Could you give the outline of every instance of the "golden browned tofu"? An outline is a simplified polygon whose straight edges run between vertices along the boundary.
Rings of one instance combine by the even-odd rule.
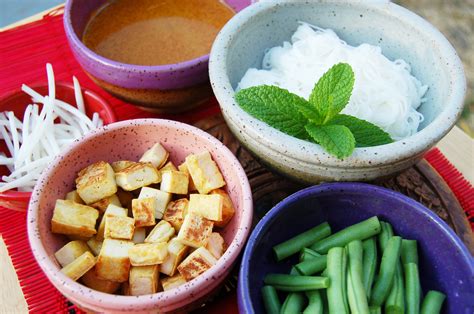
[[[116,161],[112,163],[111,162],[112,169],[115,171],[113,172],[118,172],[126,168],[135,164],[137,164],[138,163],[134,161],[124,160],[119,160],[121,161]]]
[[[105,223],[104,236],[106,239],[109,238],[118,239],[131,240],[133,236],[135,225],[135,221],[133,218],[120,216],[106,215],[105,218]]]
[[[172,277],[169,277],[161,279],[161,283],[164,291],[170,290],[179,286],[185,283],[186,283],[186,281],[182,275],[178,274]]]
[[[115,180],[115,175],[111,165],[104,161],[99,161],[83,169],[78,173],[78,177],[76,179],[76,184],[77,192],[82,200],[87,204],[93,203],[117,193],[117,186]]]
[[[57,260],[62,267],[64,267],[72,262],[84,253],[90,250],[85,241],[76,240],[69,242],[65,245],[54,254]]]
[[[164,213],[167,206],[171,199],[172,195],[169,193],[156,189],[148,187],[143,187],[140,191],[139,197],[137,198],[141,199],[146,198],[153,197],[156,199],[155,218],[156,219],[162,219]]]
[[[175,230],[168,221],[161,220],[152,230],[146,238],[145,241],[147,243],[168,242],[168,240],[175,234]]]
[[[158,289],[159,273],[158,271],[159,267],[158,265],[154,265],[150,266],[132,266],[130,272],[129,285],[130,295],[136,296],[143,295],[152,294],[156,293]]]
[[[133,266],[144,266],[162,264],[168,254],[168,244],[164,242],[159,243],[147,243],[137,244],[129,250],[130,261]]]
[[[186,162],[183,162],[182,164],[178,166],[178,170],[188,175],[189,183],[188,188],[188,192],[190,192],[197,191],[196,187],[189,172]]]
[[[88,246],[95,256],[99,255],[103,242],[104,241],[100,241],[95,237],[91,237],[87,242],[87,244]]]
[[[66,196],[65,200],[69,200],[75,202],[79,204],[84,204],[84,201],[82,200],[77,192],[77,190],[74,190],[66,194]]]
[[[118,197],[115,193],[114,195],[110,196],[89,205],[90,206],[97,209],[97,211],[98,209],[100,214],[104,214],[105,211],[110,204],[120,207],[122,206]]]
[[[160,190],[170,193],[181,194],[187,194],[188,190],[189,180],[188,175],[179,171],[167,170],[162,172],[162,180]]]
[[[206,245],[206,249],[217,259],[218,259],[222,256],[226,249],[226,245],[224,240],[222,236],[218,233],[217,232],[213,232],[210,236],[208,241]]]
[[[232,218],[235,212],[234,206],[232,201],[230,197],[224,190],[220,189],[217,189],[210,192],[211,195],[218,194],[216,195],[221,195],[223,198],[222,216],[222,220],[220,221],[215,221],[214,226],[219,227],[225,227],[227,224]]]
[[[85,285],[90,288],[101,292],[113,294],[114,293],[119,289],[121,285],[120,283],[107,280],[104,280],[98,277],[97,277],[95,268],[92,268],[81,277],[81,282]]]
[[[160,272],[169,276],[173,276],[175,274],[177,267],[181,262],[184,258],[188,252],[189,247],[183,244],[175,237],[169,241],[167,249],[168,253],[166,258],[160,266]]]
[[[178,266],[178,270],[180,274],[184,277],[187,282],[195,278],[209,269],[218,262],[217,261],[212,254],[203,247],[200,247],[193,252]]]
[[[132,204],[132,210],[133,216],[135,220],[135,226],[137,227],[154,226],[156,222],[155,221],[156,199],[153,197],[148,197],[150,198],[133,199]]]
[[[221,173],[217,165],[213,160],[209,152],[207,151],[197,154],[190,155],[186,157],[186,162],[188,170],[191,176],[196,187],[200,194],[208,194],[212,190],[219,188],[225,185],[225,182]]]
[[[152,163],[154,167],[159,169],[160,168],[165,164],[168,158],[169,154],[166,150],[160,143],[155,143],[150,149],[146,151],[140,159],[140,162],[148,162]]]
[[[105,212],[99,225],[96,237],[98,241],[102,241],[104,238],[105,225],[106,217],[109,216],[116,216],[127,217],[128,211],[127,209],[126,209],[112,204],[107,207],[107,208]]]
[[[130,191],[138,189],[148,185],[157,183],[161,182],[161,175],[159,171],[150,163],[136,163],[120,171],[115,173],[115,178],[117,185],[121,188],[126,191]]]
[[[69,235],[74,235],[82,237],[90,237],[96,234],[95,226],[99,213],[96,209],[67,200],[60,200],[58,199],[55,206],[51,223],[52,231],[54,233]]]
[[[171,201],[168,205],[163,217],[164,220],[169,222],[174,228],[178,232],[183,224],[185,213],[186,215],[189,202],[187,198],[182,198],[175,201]]]
[[[190,197],[188,211],[189,212],[195,213],[203,217],[213,221],[222,221],[223,197],[217,194],[209,195],[195,194],[191,194]]]
[[[164,166],[159,169],[161,172],[169,170],[178,171],[178,170],[174,164],[170,161],[168,161]]]
[[[96,258],[92,254],[90,251],[87,251],[66,266],[61,269],[61,272],[73,280],[76,281],[94,266],[96,262]]]
[[[119,199],[119,200],[123,207],[131,210],[132,200],[134,199],[134,195],[131,192],[127,191],[122,190],[124,189],[119,188],[116,194]]]
[[[145,241],[146,235],[146,228],[135,228],[134,234],[132,240],[135,244],[142,243]]]
[[[105,239],[102,246],[96,265],[96,274],[100,279],[118,282],[124,282],[129,279],[130,263],[128,252],[134,246],[133,242],[113,239]]]
[[[121,283],[121,294],[125,296],[130,296],[130,286],[128,281]]]
[[[180,242],[186,245],[197,248],[200,247],[205,246],[208,240],[213,228],[213,222],[201,216],[194,213],[188,213],[185,217],[183,224],[179,232],[177,237]]]

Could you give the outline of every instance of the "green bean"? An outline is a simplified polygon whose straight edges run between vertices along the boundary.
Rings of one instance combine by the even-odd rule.
[[[354,240],[363,240],[379,233],[381,229],[380,223],[377,217],[375,216],[366,220],[348,227],[317,242],[313,244],[310,248],[315,251],[321,254],[326,254],[330,248],[337,247],[342,247],[346,245],[350,242]]]
[[[401,255],[403,263],[404,264],[413,263],[417,265],[418,265],[417,241],[415,240],[409,240],[403,239],[402,242],[402,251]]]
[[[267,313],[271,314],[272,313],[279,313],[281,308],[281,304],[279,299],[275,288],[271,286],[264,286],[262,289],[262,293],[264,304],[265,309]]]
[[[430,290],[425,297],[422,304],[421,309],[421,314],[435,314],[440,313],[443,303],[446,297],[445,294],[442,293],[434,290]]]
[[[417,264],[413,263],[408,263],[404,265],[405,277],[405,289],[406,311],[407,314],[418,314],[420,309],[420,294],[421,294],[418,268]]]
[[[300,314],[304,307],[305,301],[303,293],[299,292],[293,292],[289,294],[288,294],[282,306],[280,314]]]
[[[367,298],[370,299],[371,292],[378,262],[377,261],[377,246],[376,242],[375,237],[373,237],[363,241],[363,283]]]
[[[342,287],[343,283],[343,277],[345,277],[345,269],[343,269],[343,261],[344,249],[340,247],[336,247],[329,249],[327,257],[327,268],[328,276],[330,281],[330,285],[327,291],[327,297],[328,301],[329,313],[340,314],[344,313],[348,313],[346,310]]]
[[[399,236],[393,236],[387,243],[387,245],[383,253],[378,276],[375,282],[371,296],[370,305],[381,306],[387,297],[390,291],[393,281],[397,263],[400,257],[401,239]]]
[[[326,277],[328,277],[327,268],[327,267],[321,272],[321,276]]]
[[[347,313],[350,313],[349,305],[348,303],[347,284],[347,272],[348,258],[347,249],[343,247],[342,264],[342,289],[344,305],[345,309]]]
[[[323,256],[316,257],[302,262],[294,266],[302,275],[312,275],[325,269],[327,264],[327,255],[323,255]]]
[[[273,250],[275,254],[277,261],[280,261],[298,252],[302,249],[309,246],[331,234],[331,229],[328,223],[325,222],[300,234],[292,238],[273,247]]]
[[[293,266],[291,269],[289,274],[292,275],[301,275],[301,273]]]
[[[370,314],[381,314],[381,307],[379,306],[370,306],[369,308]]]
[[[303,314],[323,314],[323,303],[320,292],[317,290],[314,290],[305,292],[305,293],[309,301],[308,305],[303,312]]]
[[[378,236],[378,239],[381,252],[383,252],[386,246],[389,239],[394,236],[393,230],[391,225],[389,223],[381,221],[380,223],[381,225],[381,231]]]
[[[303,248],[301,251],[299,258],[299,262],[301,262],[317,257],[321,256],[322,255],[308,248]]]
[[[347,246],[348,259],[347,282],[347,292],[349,303],[350,309],[352,313],[361,313],[369,314],[369,308],[367,299],[363,283],[362,274],[363,269],[362,265],[363,259],[363,249],[361,240],[351,241]]]
[[[397,264],[394,281],[390,292],[387,298],[385,305],[385,313],[390,314],[403,314],[405,311],[405,297],[403,275],[400,259]]]
[[[329,287],[329,280],[327,277],[309,276],[292,275],[280,274],[270,274],[265,277],[264,282],[267,285],[272,285],[275,289],[283,291],[289,291],[293,292],[313,290],[325,288]]]

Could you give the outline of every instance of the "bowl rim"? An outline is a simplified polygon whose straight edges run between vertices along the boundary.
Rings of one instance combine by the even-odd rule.
[[[440,31],[423,18],[408,10],[387,0],[366,2],[360,1],[343,0],[337,1],[331,0],[326,2],[343,5],[348,4],[388,16],[421,31],[438,44],[440,55],[444,57],[451,70],[446,80],[452,81],[452,88],[448,91],[444,108],[434,120],[423,129],[411,136],[389,144],[371,147],[355,148],[352,155],[341,160],[329,154],[317,144],[298,139],[284,133],[253,117],[239,107],[234,98],[234,91],[227,74],[227,58],[229,51],[229,43],[234,41],[243,26],[258,15],[269,14],[278,6],[296,4],[290,0],[276,0],[269,2],[258,2],[236,14],[223,28],[216,38],[211,51],[209,65],[209,72],[212,88],[227,121],[237,126],[242,135],[256,142],[272,152],[290,158],[295,161],[338,168],[366,168],[400,162],[424,153],[427,149],[435,145],[452,128],[462,112],[467,85],[462,63],[453,47]],[[325,3],[318,2],[311,5],[320,5]]]
[[[85,88],[81,86],[81,90],[83,95],[87,95],[95,100],[102,108],[104,115],[104,125],[113,123],[117,121],[115,114],[110,105],[108,101],[93,91],[89,89]],[[4,192],[0,192],[0,199],[11,201],[15,201],[28,202],[31,196],[32,192],[25,192],[13,190],[9,190]],[[0,104],[19,94],[25,94],[21,89],[17,89],[6,93],[0,100]],[[55,82],[55,86],[65,87],[70,90],[74,91],[74,85],[69,82],[59,81]],[[33,90],[44,87],[48,86],[47,81],[42,83],[37,83],[29,85]]]
[[[331,183],[325,183],[308,187],[294,193],[282,200],[266,213],[256,226],[250,235],[243,253],[242,262],[239,270],[238,285],[237,291],[238,295],[238,304],[240,312],[251,313],[255,312],[251,301],[248,277],[250,265],[249,261],[253,253],[255,244],[260,241],[263,234],[263,230],[268,224],[277,219],[281,212],[289,205],[309,196],[317,196],[324,192],[337,192],[341,190],[366,194],[382,195],[386,197],[396,199],[409,205],[415,211],[420,214],[427,215],[433,223],[443,230],[445,235],[449,238],[452,245],[456,247],[460,253],[459,258],[462,258],[470,268],[472,278],[474,275],[474,263],[472,263],[472,258],[467,248],[461,240],[451,228],[433,212],[420,203],[398,192],[385,188],[366,183],[354,182],[335,182]]]
[[[213,280],[232,268],[233,264],[239,255],[248,236],[253,217],[253,205],[252,194],[249,181],[240,163],[231,151],[217,139],[208,133],[196,127],[181,122],[163,119],[137,119],[117,122],[92,131],[70,145],[66,151],[59,155],[55,159],[42,173],[39,182],[46,182],[60,160],[71,151],[80,147],[83,142],[92,140],[114,130],[141,125],[157,125],[186,131],[203,139],[210,145],[217,147],[225,159],[231,160],[240,183],[242,190],[242,210],[247,215],[242,215],[236,234],[224,254],[213,267],[203,274],[181,286],[170,290],[156,293],[151,295],[133,296],[114,295],[93,290],[69,278],[57,270],[57,266],[46,252],[39,237],[38,226],[38,203],[39,195],[43,193],[44,185],[40,183],[35,186],[29,205],[27,213],[27,230],[29,242],[34,256],[43,271],[56,288],[64,294],[72,296],[84,304],[90,304],[97,299],[102,300],[101,304],[107,304],[108,310],[115,310],[119,311],[134,305],[141,308],[149,308],[155,306],[158,301],[174,300],[166,306],[187,300],[196,301],[190,295],[196,295],[200,298],[199,291],[208,289],[212,285],[207,283],[207,280]],[[81,287],[89,290],[96,298],[92,299],[79,292]],[[179,291],[182,287],[185,291]]]

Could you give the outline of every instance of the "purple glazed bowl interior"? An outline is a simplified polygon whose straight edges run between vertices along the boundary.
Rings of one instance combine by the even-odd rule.
[[[278,204],[264,216],[252,233],[245,250],[239,274],[238,301],[240,313],[265,313],[260,291],[263,286],[263,278],[270,273],[289,273],[291,266],[297,262],[297,256],[276,263],[271,247],[327,220],[334,232],[375,215],[381,220],[391,223],[396,234],[408,239],[416,239],[418,243],[420,275],[423,293],[434,288],[448,295],[441,313],[474,313],[474,268],[473,259],[464,245],[449,226],[424,206],[401,194],[379,187],[361,183],[330,183],[304,189],[290,196]]]
[[[64,13],[64,25],[67,38],[71,48],[76,58],[86,72],[97,78],[113,85],[131,89],[150,89],[169,90],[186,88],[200,84],[208,81],[208,66],[209,54],[187,61],[175,64],[151,66],[144,66],[127,64],[114,61],[101,56],[97,54],[85,46],[81,40],[84,30],[91,16],[102,6],[109,1],[103,0],[67,0]],[[226,0],[225,2],[236,12],[238,12],[252,3],[254,0]]]

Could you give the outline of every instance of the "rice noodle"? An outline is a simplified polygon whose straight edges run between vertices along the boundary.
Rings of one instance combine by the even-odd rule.
[[[338,37],[333,30],[319,28],[306,23],[301,24],[291,38],[291,43],[285,42],[282,46],[271,48],[266,52],[262,62],[262,69],[249,68],[236,89],[241,89],[259,85],[275,85],[308,99],[314,85],[329,68],[340,62],[345,62],[351,65],[355,75],[355,84],[349,103],[342,112],[374,123],[390,134],[393,139],[398,140],[405,138],[417,132],[419,125],[423,120],[423,115],[416,110],[425,100],[424,96],[428,88],[410,73],[411,69],[408,63],[400,59],[391,61],[383,55],[380,47],[365,44],[355,47],[349,45]]]

